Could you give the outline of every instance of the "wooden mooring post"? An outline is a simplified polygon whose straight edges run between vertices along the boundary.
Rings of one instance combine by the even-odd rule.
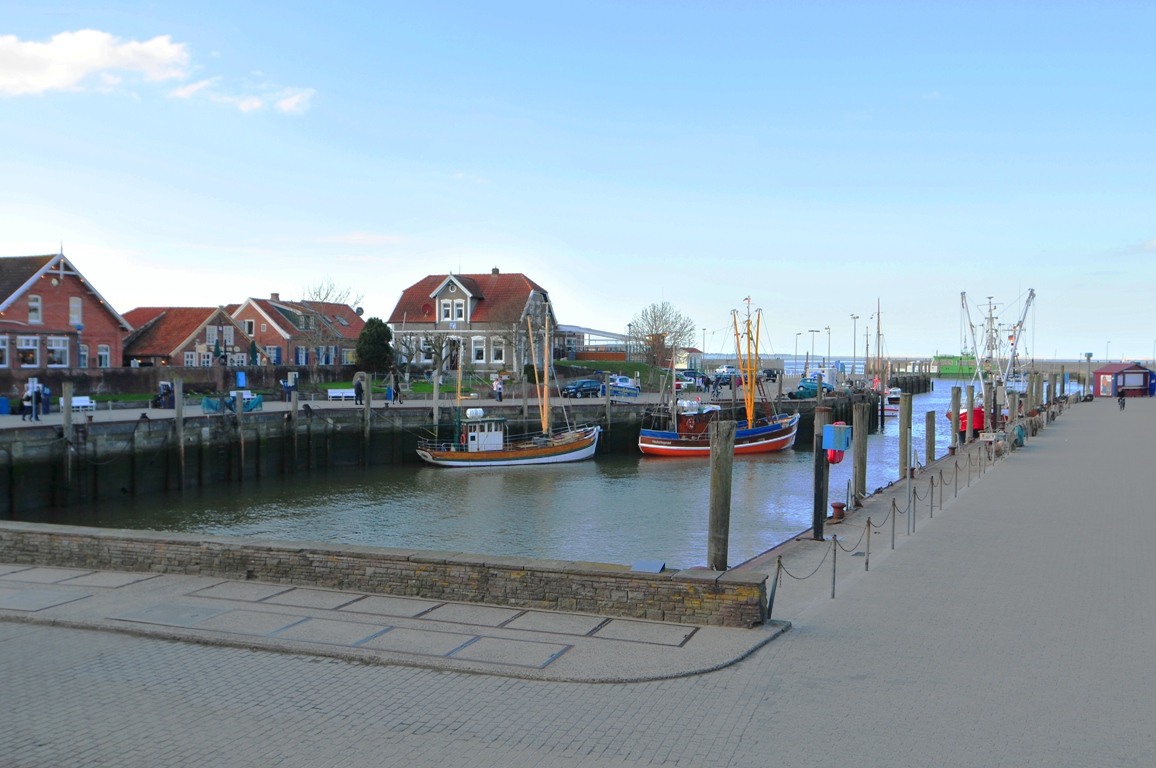
[[[369,464],[371,436],[372,400],[372,386],[368,373],[360,372],[355,375],[355,380],[360,376],[363,382],[362,434],[361,459],[361,466],[366,468]]]
[[[975,432],[974,418],[975,400],[975,384],[969,384],[966,388],[967,416],[965,433],[963,440],[964,444],[970,443]]]
[[[828,489],[829,485],[829,465],[826,452],[823,448],[823,427],[832,422],[831,409],[825,406],[820,406],[815,408],[814,419],[813,450],[813,468],[814,472],[813,487],[813,514],[812,527],[814,540],[824,540],[824,527],[827,514]]]
[[[906,392],[901,395],[900,401],[899,424],[899,479],[907,478],[909,472],[911,457],[911,428],[913,421],[913,403],[911,394]]]
[[[951,448],[958,449],[960,442],[960,418],[961,398],[962,390],[960,386],[953,386],[951,397]]]
[[[870,405],[865,402],[853,404],[853,412],[852,438],[853,442],[853,491],[856,507],[860,506],[860,500],[866,496],[867,452],[870,410]]]
[[[177,490],[183,492],[185,485],[185,471],[186,467],[184,409],[183,378],[174,376],[173,385],[174,409],[175,409],[174,420],[175,436],[177,444],[177,459],[178,467]]]
[[[925,414],[925,466],[929,466],[935,462],[936,458],[936,411],[927,411]]]
[[[710,499],[708,533],[708,566],[711,570],[724,571],[728,568],[729,532],[732,477],[736,421],[714,421],[710,428],[711,443],[710,460]]]
[[[72,418],[73,382],[65,380],[62,384],[61,406],[62,420],[63,458],[63,498],[66,504],[70,498],[73,481],[73,449],[74,439],[72,425]]]

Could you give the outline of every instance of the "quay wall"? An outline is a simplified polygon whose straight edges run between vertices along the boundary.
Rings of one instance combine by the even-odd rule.
[[[474,602],[501,606],[578,612],[690,624],[750,628],[766,621],[766,574],[751,572],[734,573],[694,569],[656,573],[632,572],[626,566],[514,557],[494,557],[454,552],[438,552],[277,541],[10,522],[0,522],[0,562],[123,571],[186,574],[462,602]]]

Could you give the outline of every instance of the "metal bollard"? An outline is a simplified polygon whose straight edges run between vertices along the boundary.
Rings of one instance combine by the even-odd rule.
[[[832,566],[831,589],[831,598],[835,599],[836,577],[836,564],[838,547],[837,536],[833,534],[832,539]]]

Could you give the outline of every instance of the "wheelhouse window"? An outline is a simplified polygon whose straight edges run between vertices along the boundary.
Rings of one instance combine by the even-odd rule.
[[[28,300],[28,322],[38,324],[42,322],[42,300],[40,296],[36,295],[29,295]]]
[[[74,327],[83,323],[82,310],[83,301],[81,297],[70,297],[69,302],[69,324]]]
[[[46,340],[47,356],[47,367],[67,367],[69,363],[69,339],[65,337],[48,337]]]
[[[110,346],[106,344],[102,344],[97,346],[97,368],[107,368],[111,367],[111,359]]]
[[[21,367],[32,368],[39,367],[39,337],[33,336],[17,336],[17,361]]]

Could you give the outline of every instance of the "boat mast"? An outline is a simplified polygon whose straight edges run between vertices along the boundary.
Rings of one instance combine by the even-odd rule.
[[[881,301],[877,296],[877,307],[876,318],[877,322],[876,335],[876,357],[875,376],[879,377],[882,372],[881,343]],[[886,382],[883,382],[883,386],[886,387]]]
[[[737,320],[737,311],[732,311],[736,346],[736,355],[738,359],[740,372],[745,383],[743,394],[748,428],[754,425],[754,356],[752,350],[753,339],[751,329],[750,298],[748,297],[744,300],[747,305],[745,324],[746,350],[744,355],[743,344],[742,340],[744,333],[740,332]],[[756,319],[761,316],[756,312]]]
[[[550,335],[550,326],[549,319],[550,311],[548,302],[544,302],[545,315],[544,326],[544,370],[545,368],[543,395],[543,414],[542,418],[543,432],[547,437],[550,433],[549,380],[552,363],[552,345]]]
[[[543,434],[546,430],[546,422],[545,413],[543,409],[543,402],[540,378],[537,374],[538,370],[538,365],[536,355],[536,347],[534,342],[531,321],[528,314],[526,320],[528,330],[529,342],[533,366],[535,373],[535,387],[537,395],[538,406]]]

